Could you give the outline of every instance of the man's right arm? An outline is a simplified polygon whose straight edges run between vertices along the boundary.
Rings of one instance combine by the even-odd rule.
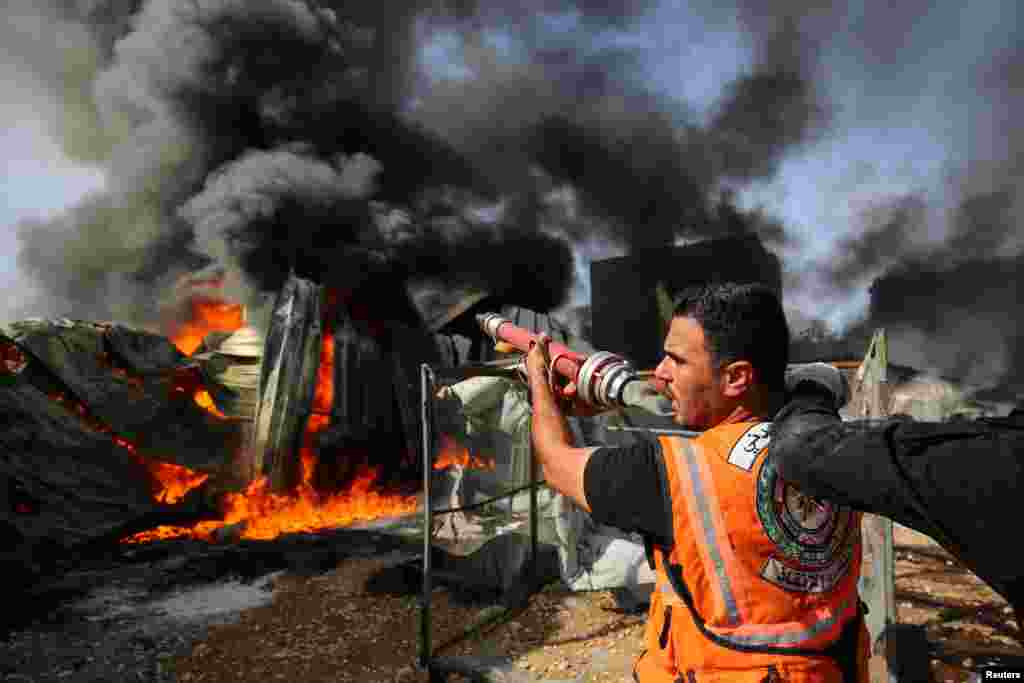
[[[672,545],[673,539],[671,508],[663,460],[660,445],[652,440],[639,442],[630,446],[604,446],[595,450],[588,461],[584,475],[584,487],[593,520],[629,532],[637,532],[655,543],[666,547]]]

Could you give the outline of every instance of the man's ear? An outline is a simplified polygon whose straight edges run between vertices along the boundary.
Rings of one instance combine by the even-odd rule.
[[[745,359],[728,363],[722,370],[722,390],[724,395],[731,398],[738,398],[755,384],[755,371],[751,363]]]

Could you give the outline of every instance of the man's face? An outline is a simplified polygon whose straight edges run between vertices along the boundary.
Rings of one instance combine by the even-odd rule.
[[[665,386],[665,391],[672,400],[675,422],[689,428],[699,430],[708,429],[722,420],[722,400],[719,373],[710,351],[706,348],[704,331],[699,323],[688,317],[674,317],[664,343],[664,357],[655,370],[655,378]]]

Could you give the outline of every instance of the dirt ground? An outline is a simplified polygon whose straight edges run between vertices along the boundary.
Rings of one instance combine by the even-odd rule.
[[[69,578],[51,592],[32,597],[41,616],[0,635],[0,680],[24,683],[115,683],[134,681],[229,683],[246,681],[426,683],[429,677],[416,666],[420,628],[418,564],[405,546],[378,553],[383,536],[367,539],[374,552],[354,551],[349,536],[327,542],[322,535],[270,553],[232,547],[155,553],[156,548],[141,548],[128,564],[123,556],[112,567]],[[430,635],[435,655],[476,662],[505,664],[505,682],[629,681],[633,661],[641,650],[644,615],[620,610],[611,592],[568,593],[554,584],[532,597],[524,609],[513,611],[467,603],[444,587],[435,587],[431,602]],[[900,622],[923,625],[932,648],[931,681],[968,682],[971,670],[998,658],[1024,665],[1024,647],[1015,639],[1020,635],[1006,603],[925,537],[897,528],[896,595]],[[76,594],[65,601],[60,591]]]
[[[281,576],[276,582],[274,603],[245,612],[236,624],[211,627],[207,640],[177,662],[178,679],[189,683],[285,679],[290,678],[311,683],[353,681],[427,681],[427,675],[416,668],[420,619],[417,596],[373,592],[366,589],[387,565],[376,559],[354,561],[318,577]],[[622,612],[610,592],[568,593],[554,589],[534,595],[526,609],[503,614],[500,607],[483,608],[459,603],[446,589],[438,587],[433,594],[431,635],[437,655],[506,658],[526,675],[559,680],[622,681],[640,649],[643,615]],[[492,615],[498,616],[493,625],[452,643],[468,627]]]
[[[934,681],[967,681],[967,672],[991,661],[1006,662],[1018,670],[1024,670],[1024,644],[1011,608],[1002,598],[963,567],[929,538],[917,532],[895,525],[894,542],[896,551],[895,574],[897,617],[900,623],[923,625],[933,650],[932,668]]]
[[[175,663],[180,680],[188,683],[291,679],[313,683],[332,681],[428,681],[426,674],[416,668],[419,614],[415,595],[368,591],[384,567],[380,560],[364,559],[343,564],[324,574],[306,578],[283,576],[277,581],[273,603],[245,612],[237,623],[212,627],[205,641]],[[525,610],[507,615],[470,636],[451,642],[470,625],[488,615],[488,610],[460,604],[442,587],[433,594],[431,636],[438,656],[503,657],[528,679],[589,682],[630,680],[631,665],[642,649],[643,616],[618,609],[611,592],[568,593],[552,588],[534,596]],[[933,681],[969,681],[970,670],[997,656],[1024,656],[1015,623],[1006,603],[925,537],[904,529],[896,530],[898,615],[901,622],[924,625],[936,653],[931,662]]]

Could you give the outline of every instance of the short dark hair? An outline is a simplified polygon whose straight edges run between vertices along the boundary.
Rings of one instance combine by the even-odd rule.
[[[789,329],[780,299],[772,289],[760,284],[744,284],[727,282],[707,284],[686,289],[677,298],[673,317],[689,317],[701,325],[709,351],[716,363],[727,363],[746,359],[754,367],[756,381],[772,390],[781,390],[784,386],[784,375],[788,362],[790,338]]]

